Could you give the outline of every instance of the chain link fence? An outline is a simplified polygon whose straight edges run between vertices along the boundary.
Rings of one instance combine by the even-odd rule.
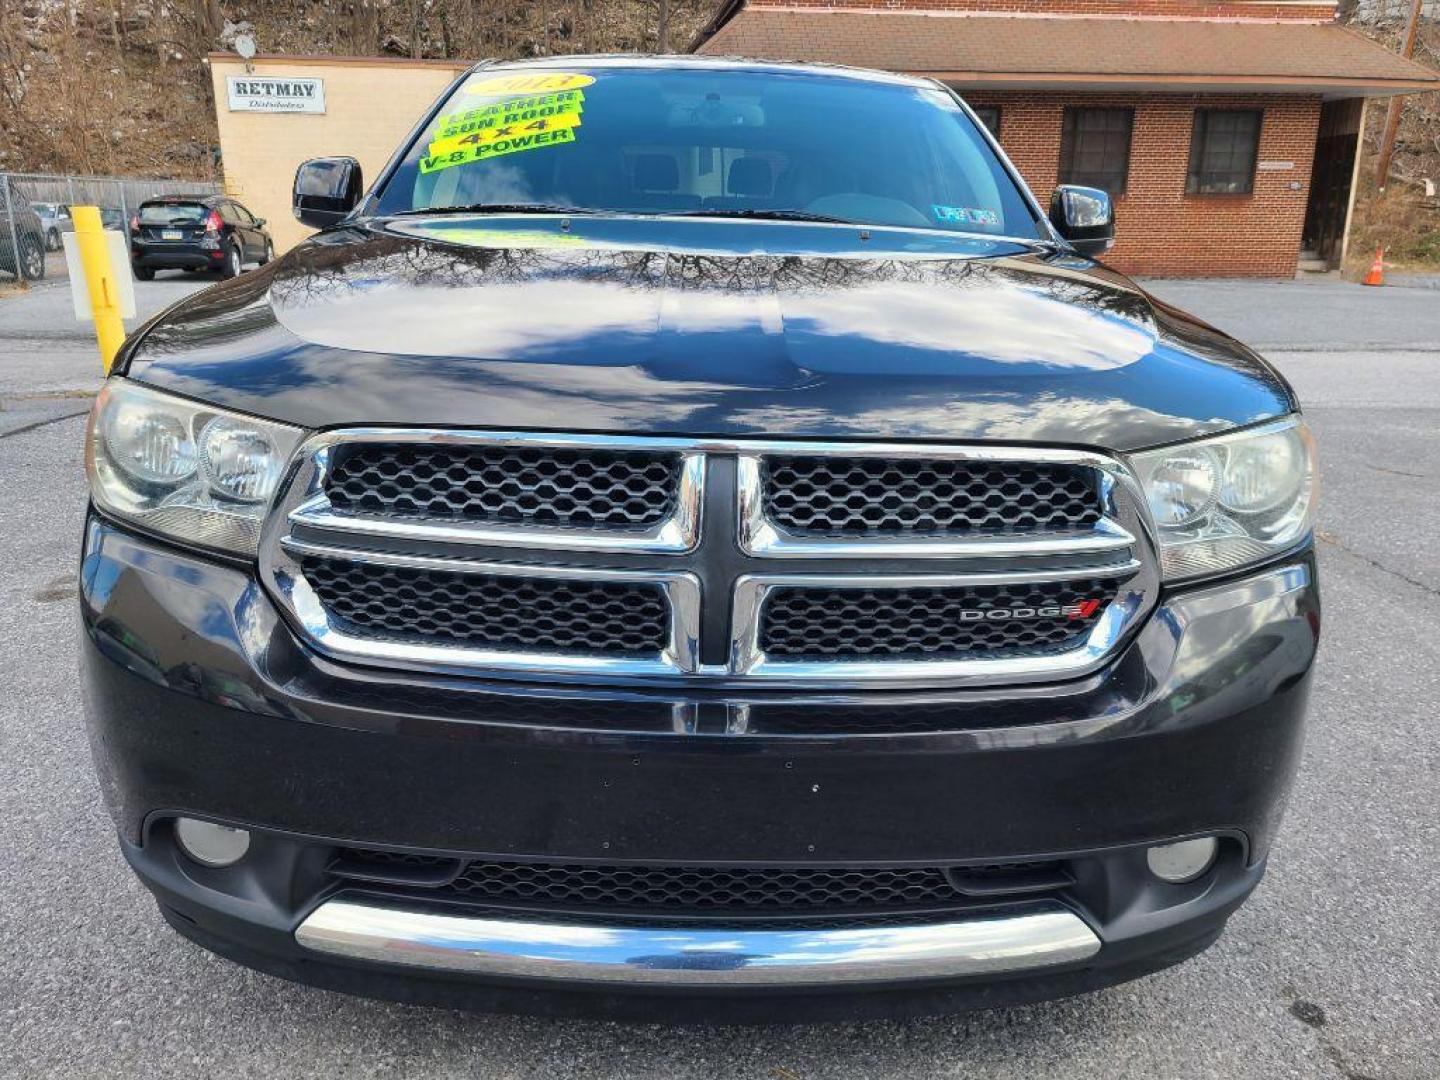
[[[0,172],[0,284],[18,279],[30,282],[67,279],[62,236],[73,229],[69,207],[89,205],[100,207],[104,227],[128,234],[131,218],[142,201],[159,196],[176,194],[217,195],[220,186],[212,182],[199,182],[129,178],[12,173]]]

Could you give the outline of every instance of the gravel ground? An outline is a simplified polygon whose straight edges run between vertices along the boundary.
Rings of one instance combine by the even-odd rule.
[[[1358,350],[1339,340],[1325,353],[1291,299],[1302,286],[1243,286],[1255,310],[1289,313],[1253,339],[1289,344],[1270,354],[1299,386],[1322,446],[1325,497],[1320,545],[1327,623],[1303,767],[1266,882],[1213,949],[1182,966],[1115,989],[1058,1003],[934,1020],[802,1027],[686,1029],[481,1016],[368,1002],[287,984],[219,961],[170,932],[122,863],[92,775],[75,682],[74,570],[82,512],[81,420],[33,415],[26,425],[9,424],[11,415],[35,404],[26,394],[94,391],[93,350],[81,335],[37,332],[20,301],[0,300],[0,552],[0,672],[0,821],[0,1076],[429,1077],[877,1077],[1334,1078],[1338,1080],[1431,1080],[1440,1075],[1440,902],[1436,894],[1440,676],[1440,550],[1432,539],[1440,529],[1440,305],[1428,304],[1380,351]],[[1194,307],[1223,324],[1232,285],[1152,284],[1161,293],[1189,292]],[[1341,297],[1355,314],[1344,321],[1362,336],[1387,296],[1350,287]]]

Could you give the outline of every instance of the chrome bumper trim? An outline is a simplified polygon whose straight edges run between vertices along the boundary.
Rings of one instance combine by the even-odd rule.
[[[1098,953],[1102,942],[1082,919],[1056,902],[1037,903],[1013,914],[993,914],[929,925],[813,930],[769,930],[624,927],[455,916],[338,899],[321,904],[295,931],[296,942],[307,949],[337,957],[472,974],[632,985],[746,987],[856,984],[1007,973],[1082,961]]]

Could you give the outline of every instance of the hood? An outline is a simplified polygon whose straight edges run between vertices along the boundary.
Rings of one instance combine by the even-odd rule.
[[[324,234],[269,267],[181,301],[133,338],[125,360],[132,378],[217,404],[311,428],[368,424],[696,435],[1036,442],[1126,451],[1198,436],[1284,414],[1295,407],[1289,388],[1263,361],[1224,335],[1153,300],[1126,279],[1091,262],[1012,242],[896,229],[695,219],[482,217],[417,219]]]

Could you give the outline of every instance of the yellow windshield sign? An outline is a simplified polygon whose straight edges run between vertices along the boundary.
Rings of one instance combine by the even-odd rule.
[[[589,247],[589,241],[573,234],[510,229],[506,230],[463,227],[436,228],[412,227],[404,231],[411,233],[422,233],[441,241],[483,248],[504,248],[529,249]]]
[[[429,156],[444,156],[467,147],[493,143],[523,135],[576,127],[580,125],[581,117],[577,114],[567,114],[554,117],[537,119],[526,123],[505,123],[500,125],[468,130],[460,129],[456,134],[446,138],[438,138],[429,144]]]
[[[453,113],[441,120],[439,128],[432,137],[432,144],[485,129],[530,123],[538,119],[554,119],[573,115],[575,120],[566,126],[578,126],[578,115],[583,112],[584,96],[583,91],[567,91],[544,95],[515,99]]]
[[[421,158],[419,165],[422,174],[505,155],[575,141],[574,128],[557,128],[518,134],[486,143],[468,144],[439,155],[434,154]]]
[[[501,95],[534,94],[583,88],[594,83],[594,77],[586,74],[563,72],[530,72],[480,79],[466,85],[463,92],[470,94]]]
[[[582,121],[585,97],[582,88],[595,82],[594,76],[568,72],[543,72],[481,79],[464,87],[464,93],[503,96],[503,100],[488,102],[455,111],[441,119],[418,166],[422,175],[509,154],[574,142]]]

